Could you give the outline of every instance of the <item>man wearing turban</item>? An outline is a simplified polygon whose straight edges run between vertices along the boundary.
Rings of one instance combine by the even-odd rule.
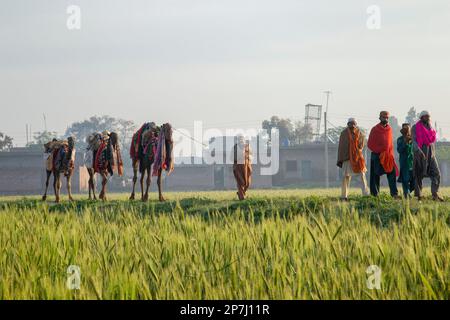
[[[371,194],[374,196],[378,196],[380,191],[380,177],[386,174],[388,179],[391,197],[399,198],[396,178],[398,174],[398,169],[395,161],[393,139],[393,134],[391,126],[389,124],[389,112],[383,110],[380,114],[380,123],[373,127],[370,134],[368,142],[368,147],[371,151],[370,187]]]
[[[428,111],[423,111],[420,115],[420,120],[412,127],[412,135],[414,155],[415,196],[420,200],[422,199],[423,179],[428,176],[431,180],[431,188],[433,200],[441,202],[445,200],[439,195],[440,179],[440,172],[436,156],[436,149],[435,145],[437,140],[437,135],[436,130],[432,128],[430,115]]]
[[[366,174],[367,171],[365,159],[363,155],[365,140],[364,134],[358,128],[356,119],[350,118],[348,121],[346,129],[342,131],[339,141],[338,158],[337,166],[341,168],[343,173],[342,190],[342,199],[347,202],[349,193],[350,183],[353,176],[358,176],[361,178],[362,186],[362,192],[364,196],[369,195],[369,189],[367,185]]]

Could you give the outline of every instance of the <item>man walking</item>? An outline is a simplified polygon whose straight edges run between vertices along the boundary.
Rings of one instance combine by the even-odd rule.
[[[346,129],[342,131],[339,141],[337,166],[341,168],[343,172],[342,191],[342,200],[348,201],[350,183],[353,176],[358,176],[361,178],[362,186],[362,194],[365,196],[369,195],[369,190],[367,185],[366,174],[367,170],[365,160],[363,154],[363,150],[365,141],[365,137],[357,126],[357,121],[353,118],[349,118]]]
[[[420,120],[412,127],[412,135],[414,155],[415,194],[419,201],[422,200],[423,179],[428,176],[431,180],[431,188],[433,200],[441,202],[445,200],[439,195],[440,179],[440,172],[436,156],[436,151],[435,144],[437,140],[437,134],[435,129],[431,125],[430,113],[424,110],[420,115]]]
[[[233,173],[237,183],[237,187],[238,191],[237,193],[239,200],[244,200],[246,196],[246,192],[250,186],[251,182],[252,166],[252,151],[248,142],[246,142],[243,136],[238,136],[238,142],[234,145],[232,154],[233,160]]]
[[[402,125],[401,134],[402,132],[402,136],[397,139],[397,150],[399,154],[400,160],[400,174],[398,182],[402,183],[403,193],[405,198],[411,198],[411,192],[415,190],[414,176],[413,171],[413,163],[414,159],[412,139],[411,130],[411,126],[408,122]]]
[[[386,174],[388,179],[391,196],[399,199],[396,178],[398,169],[395,160],[393,142],[393,134],[391,126],[389,124],[389,112],[383,110],[380,114],[380,123],[374,127],[373,127],[369,136],[368,144],[368,148],[372,151],[371,156],[370,189],[372,196],[378,196],[380,191],[380,180],[381,176]]]

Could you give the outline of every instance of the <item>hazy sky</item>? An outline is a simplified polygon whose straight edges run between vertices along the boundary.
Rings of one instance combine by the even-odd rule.
[[[191,128],[194,120],[203,120],[206,127],[259,127],[262,120],[275,114],[297,120],[304,118],[304,105],[308,103],[324,104],[323,90],[333,90],[330,106],[331,123],[344,126],[349,116],[356,116],[364,128],[373,125],[381,108],[390,110],[403,121],[407,110],[412,106],[428,110],[450,138],[450,0],[323,1],[277,0],[140,0],[106,1],[3,0],[0,4],[0,131],[13,136],[17,145],[25,143],[25,123],[31,124],[33,132],[43,130],[43,112],[47,117],[48,129],[62,134],[70,123],[96,115],[106,114],[133,120],[140,124],[145,121],[170,122],[176,127]],[[66,26],[67,8],[71,3],[81,7],[81,30],[69,31]],[[366,25],[367,7],[375,4],[381,8],[381,30],[369,30]]]

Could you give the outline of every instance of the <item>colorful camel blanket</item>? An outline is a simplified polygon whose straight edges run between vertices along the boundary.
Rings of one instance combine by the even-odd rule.
[[[155,157],[152,170],[152,175],[157,176],[160,170],[165,170],[169,174],[173,171],[174,167],[173,158],[173,151],[170,143],[167,143],[165,134],[164,130],[160,130],[157,144],[156,149]],[[166,149],[170,147],[170,150]]]
[[[95,155],[94,159],[94,171],[98,173],[105,172],[103,171],[108,171],[108,161],[112,159],[110,159],[110,155],[106,152],[107,144],[105,141],[102,141]]]
[[[149,122],[142,125],[142,126],[133,136],[130,148],[130,156],[133,161],[137,160],[141,161],[140,166],[147,164],[152,164],[152,175],[157,176],[160,170],[165,170],[170,174],[173,170],[174,165],[173,160],[173,156],[172,143],[168,142],[163,129],[164,125],[160,128],[153,123]]]
[[[60,171],[66,171],[74,168],[75,156],[75,149],[70,150],[67,140],[59,140],[57,141],[52,141],[44,145],[45,149],[45,153],[46,161],[45,165],[47,171],[51,171],[55,170]]]
[[[144,149],[143,142],[145,133],[155,128],[152,128],[152,125],[149,121],[148,123],[144,123],[141,127],[133,136],[132,141],[131,139],[130,154],[130,158],[133,160],[139,160],[140,153],[142,153]]]
[[[91,133],[86,139],[87,146],[86,151],[84,155],[84,165],[89,169],[94,169],[95,163],[96,162],[94,162],[97,151],[102,143],[103,138],[101,134],[99,133]]]
[[[108,141],[103,140],[98,149],[95,155],[94,159],[94,171],[98,173],[108,172],[111,176],[115,173],[122,177],[123,173],[123,163],[120,150],[117,145],[115,149]]]
[[[147,130],[143,135],[142,143],[143,151],[143,159],[146,161],[150,161],[150,163],[154,163],[154,158],[157,151],[158,140],[158,136],[157,133],[152,131],[153,130]]]

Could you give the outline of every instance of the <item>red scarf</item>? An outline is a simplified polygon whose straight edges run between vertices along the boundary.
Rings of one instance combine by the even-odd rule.
[[[373,152],[380,155],[380,162],[386,173],[392,172],[395,168],[397,176],[399,174],[397,165],[395,161],[393,142],[393,136],[392,129],[390,125],[384,126],[379,124],[371,130],[368,142],[368,148]]]
[[[355,136],[354,139],[350,129],[347,129],[349,139],[350,151],[350,162],[354,173],[359,173],[366,172],[366,166],[362,151],[359,147],[360,137],[360,130],[356,128],[354,134],[355,132]]]

